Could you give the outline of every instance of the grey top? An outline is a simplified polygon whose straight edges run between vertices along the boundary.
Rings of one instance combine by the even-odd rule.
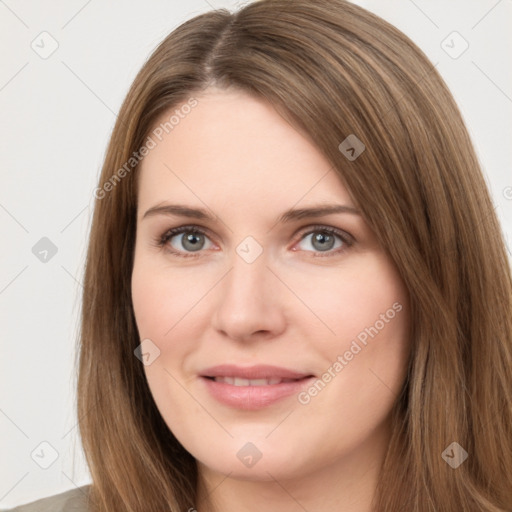
[[[43,498],[2,512],[88,512],[87,498],[90,485],[86,485],[59,494]]]

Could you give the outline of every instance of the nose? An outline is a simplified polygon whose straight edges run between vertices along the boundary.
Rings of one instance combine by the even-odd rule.
[[[268,263],[264,251],[254,262],[248,263],[236,253],[233,255],[231,268],[216,288],[216,305],[212,320],[213,327],[224,336],[239,341],[249,341],[255,339],[270,339],[282,333],[286,327],[285,309],[282,300],[286,300],[284,286],[268,267]]]

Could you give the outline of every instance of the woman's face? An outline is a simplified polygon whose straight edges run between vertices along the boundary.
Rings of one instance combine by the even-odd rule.
[[[141,341],[145,373],[155,402],[169,429],[198,462],[204,472],[229,474],[235,478],[261,480],[295,478],[349,464],[354,479],[383,454],[389,434],[389,413],[404,380],[409,347],[407,294],[396,269],[357,210],[348,192],[322,154],[269,105],[241,92],[211,89],[161,117],[163,123],[174,114],[174,121],[150,134],[154,143],[142,162],[138,196],[137,232],[132,284],[133,305]],[[340,206],[339,211],[317,215],[307,209]],[[184,231],[164,237],[169,230],[180,227]]]

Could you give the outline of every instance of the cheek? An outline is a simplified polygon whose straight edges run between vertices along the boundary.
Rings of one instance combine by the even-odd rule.
[[[397,335],[402,333],[407,316],[407,294],[401,279],[389,260],[380,254],[372,254],[352,259],[349,264],[314,281],[315,285],[311,286],[312,280],[301,280],[302,294],[312,313],[310,320],[315,317],[323,323],[322,336],[328,343],[330,339],[336,348],[342,348],[344,343],[358,337],[362,341],[376,330],[389,332],[394,330]],[[317,322],[311,322],[312,327],[318,328]],[[318,330],[315,336],[311,333],[310,338],[318,337]]]
[[[190,429],[185,415],[174,414],[174,410],[188,410],[191,414],[200,413],[194,410],[195,406],[183,386],[187,384],[180,367],[182,362],[194,347],[187,343],[176,343],[176,334],[184,324],[180,323],[180,319],[186,320],[185,314],[190,308],[186,304],[193,299],[193,287],[184,287],[181,278],[178,283],[161,269],[157,269],[140,258],[134,266],[131,283],[132,300],[140,341],[148,339],[157,346],[156,350],[152,344],[146,345],[153,355],[150,364],[144,365],[146,379],[157,408],[171,430],[179,431]]]
[[[351,397],[355,389],[365,408],[370,404],[376,404],[386,396],[392,397],[389,391],[397,392],[402,384],[410,348],[409,337],[409,315],[408,296],[402,281],[390,261],[376,254],[363,258],[359,258],[352,268],[344,268],[339,275],[308,291],[309,304],[324,324],[322,342],[315,344],[315,349],[321,355],[325,368],[325,381],[336,383],[332,385],[342,396],[347,392],[346,401],[357,408]],[[318,337],[318,331],[309,330],[307,336],[312,340]]]
[[[131,283],[132,299],[136,321],[140,337],[156,337],[162,341],[170,337],[172,329],[184,318],[201,296],[196,286],[190,286],[190,281],[184,278],[178,273],[171,274],[164,269],[156,269],[151,265],[142,261],[134,266]]]
[[[167,402],[173,397],[180,396],[181,388],[172,377],[180,375],[180,380],[185,382],[188,377],[186,366],[191,354],[198,350],[198,341],[203,333],[208,327],[208,321],[211,315],[207,314],[205,301],[201,300],[212,286],[211,279],[199,279],[194,269],[184,269],[178,271],[163,267],[157,267],[154,260],[140,258],[134,266],[131,283],[132,299],[136,323],[140,340],[151,340],[148,346],[159,355],[151,365],[145,366],[146,377],[154,395]]]

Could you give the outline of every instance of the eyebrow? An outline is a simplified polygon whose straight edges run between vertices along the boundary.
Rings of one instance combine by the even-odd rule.
[[[356,215],[360,215],[360,211],[351,206],[339,204],[320,204],[305,208],[290,209],[285,212],[277,219],[276,223],[285,223],[306,218],[313,218],[320,217],[332,214],[345,213]],[[185,205],[177,204],[163,204],[154,206],[146,211],[141,220],[153,216],[159,215],[176,216],[197,219],[207,221],[215,221],[216,217],[207,210],[202,208],[192,208]]]

